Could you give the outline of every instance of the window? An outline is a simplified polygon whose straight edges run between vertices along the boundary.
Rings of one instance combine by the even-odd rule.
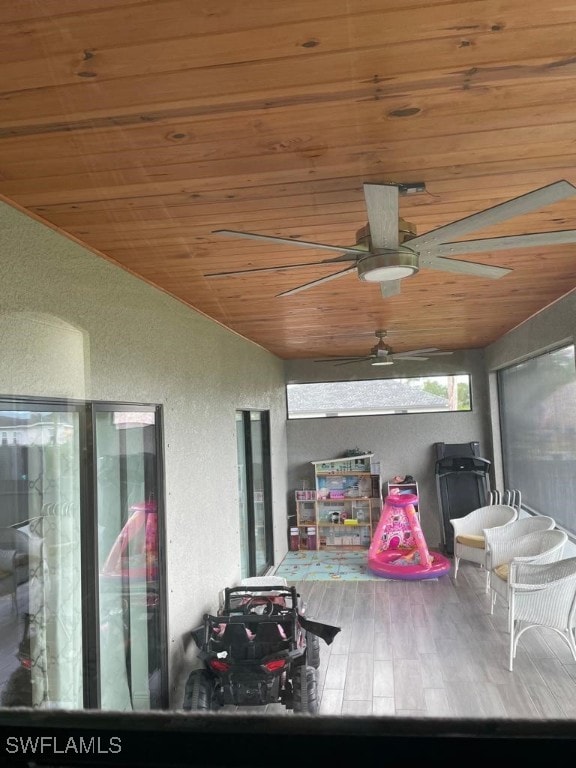
[[[576,533],[576,512],[570,500],[576,498],[576,374],[574,345],[570,345],[541,355],[500,371],[498,378],[505,487],[521,489],[523,506],[528,510],[554,517],[558,524],[569,532]]]
[[[312,383],[287,385],[288,419],[409,413],[445,412],[471,409],[470,376],[463,374],[452,376],[440,376]]]

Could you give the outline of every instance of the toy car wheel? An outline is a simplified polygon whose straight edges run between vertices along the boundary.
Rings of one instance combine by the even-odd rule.
[[[306,663],[310,666],[318,669],[320,665],[320,640],[318,636],[306,631]]]
[[[294,712],[298,712],[312,714],[316,714],[318,710],[317,680],[315,667],[302,665],[295,668],[292,681],[293,693],[293,708]]]
[[[204,670],[193,670],[190,674],[187,681],[184,694],[183,709],[187,711],[194,710],[211,710],[213,707],[213,698],[214,688],[212,680]]]

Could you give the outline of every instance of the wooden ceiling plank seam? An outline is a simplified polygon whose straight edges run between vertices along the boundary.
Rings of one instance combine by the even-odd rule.
[[[333,178],[296,182],[288,185],[262,184],[257,187],[238,187],[187,193],[174,193],[162,196],[149,194],[137,197],[117,198],[112,201],[105,200],[87,201],[80,203],[55,203],[30,209],[41,215],[50,212],[58,213],[122,211],[130,212],[134,209],[151,209],[158,205],[169,208],[173,205],[187,205],[201,201],[217,204],[220,200],[257,203],[263,200],[272,203],[277,195],[281,205],[284,203],[284,194],[291,190],[292,195],[311,195],[316,199],[330,193],[351,192],[358,196],[362,187],[362,180],[358,178]],[[508,174],[503,173],[469,179],[456,178],[448,173],[443,178],[438,175],[428,181],[425,199],[450,201],[461,199],[479,200],[492,199],[495,190],[510,186],[512,197],[553,182],[559,177],[555,169],[533,169],[525,172],[517,171],[512,184]],[[576,179],[576,167],[565,164],[564,175]],[[421,205],[418,195],[406,202],[411,206]],[[377,183],[383,180],[381,175],[369,177]],[[411,171],[405,180],[415,175]]]
[[[564,139],[570,141],[575,132],[576,120],[573,116],[572,121],[559,122],[553,121],[546,125],[525,125],[464,133],[458,135],[444,134],[439,126],[439,136],[424,138],[379,136],[382,132],[381,127],[375,127],[372,133],[364,132],[362,146],[351,145],[345,129],[338,127],[326,131],[320,136],[294,141],[279,152],[276,148],[278,142],[270,143],[267,149],[263,143],[248,139],[230,143],[221,150],[217,142],[195,145],[173,147],[153,152],[117,153],[93,155],[88,154],[78,158],[36,159],[23,163],[2,162],[2,173],[5,180],[25,179],[33,171],[34,178],[49,177],[56,175],[84,175],[88,172],[129,171],[134,168],[154,173],[157,168],[181,167],[187,164],[206,161],[216,157],[221,161],[227,159],[256,161],[264,155],[272,156],[293,154],[306,158],[307,154],[345,149],[351,153],[385,152],[415,154],[414,144],[420,145],[423,141],[427,154],[441,154],[448,145],[452,152],[463,151],[470,153],[477,149],[490,149],[497,140],[499,147],[523,145],[527,150],[532,143],[541,143],[544,130],[548,142],[556,144]]]
[[[163,109],[183,108],[182,92],[195,93],[194,102],[215,105],[229,100],[233,93],[237,101],[257,97],[265,99],[294,98],[313,91],[318,98],[318,88],[325,94],[340,93],[349,76],[349,54],[341,53],[315,54],[312,72],[307,60],[298,59],[285,62],[250,63],[229,67],[145,75],[100,83],[90,77],[70,86],[55,86],[7,94],[4,115],[0,127],[15,127],[35,119],[35,125],[49,125],[65,106],[69,121],[90,120],[104,114],[107,118],[132,113],[147,113],[151,105],[163,104]],[[470,51],[465,47],[434,51],[405,50],[422,44],[418,42],[397,46],[376,47],[362,64],[355,64],[355,78],[348,84],[354,88],[358,82],[365,82],[379,99],[389,92],[391,78],[397,88],[418,77],[420,83],[429,87],[437,80],[471,85],[512,78],[543,76],[547,78],[570,77],[574,66],[572,60],[575,25],[559,25],[550,39],[538,37],[538,30],[516,30],[509,40],[492,41]],[[43,103],[38,110],[40,97]]]
[[[444,184],[453,179],[456,184],[461,176],[465,176],[481,183],[492,184],[494,179],[512,172],[533,178],[539,171],[541,176],[555,180],[559,178],[573,177],[576,166],[576,153],[555,158],[550,157],[508,162],[502,161],[486,163],[482,165],[462,165],[455,167],[428,168],[425,174],[431,185],[437,180]],[[0,192],[30,207],[58,203],[71,203],[79,205],[83,202],[98,201],[113,205],[124,198],[132,198],[145,193],[153,188],[157,194],[182,191],[183,181],[148,184],[135,184],[84,190],[64,188],[60,189],[50,188],[41,193],[37,190],[30,192],[4,192],[0,183]],[[240,181],[237,177],[207,178],[190,180],[191,194],[197,194],[199,190],[209,189],[213,186],[220,188],[222,184],[232,186]],[[387,179],[397,175],[407,182],[414,181],[422,176],[421,171],[416,172],[409,170],[397,169],[387,174]],[[381,181],[381,173],[377,175],[369,170],[362,174],[355,170],[340,168],[340,172],[348,174],[355,179],[362,178],[366,181],[372,180]],[[276,183],[284,185],[289,182],[283,174],[273,174],[274,178],[267,177],[265,180],[270,187],[274,179],[281,176]],[[263,184],[263,179],[242,179],[243,184],[259,187]],[[330,181],[330,173],[337,173],[338,167],[326,170],[326,176],[320,180]],[[320,179],[320,174],[316,173],[316,178]],[[573,169],[568,174],[567,169]]]
[[[171,243],[196,244],[198,236],[206,237],[208,225],[197,225],[194,230],[183,225],[169,229],[161,229],[146,226],[147,222],[135,222],[133,228],[122,228],[104,224],[99,227],[79,227],[67,226],[66,230],[78,237],[85,238],[95,243],[109,240],[112,245],[123,239],[129,240],[132,247],[140,247],[141,243],[161,244],[169,247]],[[349,226],[345,228],[336,228],[328,221],[322,224],[315,222],[306,227],[299,226],[306,238],[293,236],[295,240],[311,238],[311,242],[323,243],[329,239],[334,245],[355,246],[354,228],[359,228],[361,222],[365,222],[366,216],[361,214],[346,216]],[[257,250],[249,247],[225,247],[216,234],[210,243],[212,250],[216,249],[221,259],[226,254],[234,254],[240,261],[245,254],[252,258],[252,254],[263,253],[273,264],[275,259],[289,263],[291,256],[296,264],[301,261],[303,249],[299,248],[296,257],[290,247],[263,247]],[[576,230],[576,209],[561,217],[554,211],[547,215],[534,216],[530,218],[530,232],[554,232],[560,228]],[[420,216],[416,229],[417,234],[431,231],[454,219],[461,219],[479,211],[478,207],[459,211],[455,209],[448,215],[424,218]],[[481,229],[482,238],[529,234],[523,220],[513,221],[495,228]],[[271,232],[284,232],[297,227],[287,222],[284,227],[281,222],[272,228],[262,221],[259,226],[242,225],[240,231],[260,230],[264,234]],[[497,254],[484,253],[482,259],[502,259],[504,251],[499,250]],[[510,250],[517,251],[516,247],[510,245]],[[314,248],[309,248],[310,253],[314,254]],[[209,260],[215,260],[212,253]]]
[[[51,200],[79,202],[83,199],[111,198],[137,195],[139,189],[173,192],[188,184],[194,184],[197,190],[211,185],[211,180],[217,177],[220,184],[226,178],[230,185],[241,183],[259,184],[267,180],[291,182],[311,173],[318,179],[344,172],[348,175],[354,167],[357,175],[365,177],[370,168],[386,167],[390,179],[395,175],[401,175],[406,169],[416,167],[428,178],[440,161],[440,155],[430,155],[421,147],[423,154],[404,158],[391,152],[373,151],[362,152],[359,157],[351,158],[349,152],[340,157],[333,151],[303,160],[300,167],[295,168],[292,157],[287,155],[261,156],[258,163],[258,179],[249,177],[254,168],[243,159],[201,161],[197,163],[153,169],[124,169],[118,172],[92,172],[87,174],[59,177],[43,177],[36,180],[28,179],[0,181],[0,192],[26,205],[40,205],[48,192]],[[457,168],[478,168],[480,173],[485,173],[506,157],[513,164],[524,163],[527,168],[536,167],[542,160],[563,166],[562,157],[571,157],[574,150],[573,142],[569,140],[550,145],[543,139],[542,143],[525,147],[519,146],[469,151],[446,152],[442,159],[442,165]]]
[[[217,13],[206,13],[203,3],[192,0],[123,0],[119,8],[118,2],[103,3],[101,8],[89,8],[95,0],[82,0],[81,7],[75,0],[75,10],[50,12],[44,7],[40,16],[19,18],[14,8],[3,7],[0,19],[0,33],[14,41],[13,46],[18,49],[19,39],[24,31],[28,36],[35,32],[34,42],[51,54],[49,43],[56,27],[64,27],[68,30],[69,54],[75,51],[74,42],[88,35],[99,45],[120,45],[125,41],[126,33],[135,35],[144,43],[188,37],[198,38],[238,30],[244,32],[265,30],[270,27],[271,7],[267,0],[251,0],[249,5],[241,5],[235,0],[219,0]],[[389,18],[400,12],[426,9],[429,0],[386,1],[386,8],[382,9],[382,0],[355,0],[353,11],[346,0],[316,0],[312,6],[308,0],[291,0],[285,5],[276,4],[273,10],[276,25],[290,24],[296,19],[306,18],[309,23],[323,23],[338,19],[345,22],[352,15],[379,13]],[[435,7],[449,6],[454,8],[455,0],[436,0]],[[139,5],[138,13],[131,7],[127,16],[125,6]],[[257,26],[260,18],[265,18],[264,25]],[[19,5],[24,5],[27,0],[19,0]],[[58,1],[53,8],[62,4]],[[63,7],[68,8],[69,0]],[[461,0],[455,1],[461,6]]]
[[[196,143],[206,140],[231,141],[239,135],[251,134],[262,140],[286,141],[286,134],[319,131],[324,123],[340,125],[343,129],[359,120],[364,123],[373,120],[384,129],[401,131],[408,136],[438,135],[438,122],[444,117],[444,124],[459,134],[472,122],[469,131],[479,130],[479,125],[488,125],[490,130],[521,124],[549,124],[553,112],[555,122],[571,121],[575,112],[564,81],[548,82],[545,88],[536,89],[533,84],[512,83],[479,92],[473,89],[463,90],[457,100],[452,90],[425,94],[416,106],[403,96],[395,97],[399,107],[397,116],[393,107],[376,101],[359,103],[352,115],[348,105],[338,103],[324,106],[320,116],[315,105],[303,104],[296,110],[277,109],[263,112],[261,117],[241,114],[224,121],[209,115],[193,115],[184,123],[181,118],[166,120],[167,124],[177,124],[176,129],[165,134],[164,126],[157,123],[132,125],[128,130],[121,125],[70,134],[45,134],[40,142],[36,136],[2,136],[0,145],[11,161],[17,162],[24,157],[32,160],[42,158],[47,154],[54,159],[68,157],[72,154],[96,154],[94,145],[104,148],[103,154],[139,150],[150,152],[171,143]],[[402,107],[409,112],[404,118]],[[576,89],[572,96],[576,102]]]
[[[126,46],[126,39],[135,39],[137,46],[143,49],[143,58],[156,59],[159,67],[167,47],[175,48],[182,40],[193,45],[199,58],[222,53],[221,47],[214,44],[214,38],[225,38],[222,48],[254,55],[263,46],[252,46],[252,52],[244,42],[256,33],[262,41],[275,41],[278,55],[289,40],[290,50],[296,53],[293,38],[311,43],[303,50],[331,44],[330,50],[335,50],[352,41],[371,41],[384,29],[388,39],[394,42],[410,42],[415,38],[429,40],[441,37],[461,37],[539,26],[529,7],[538,3],[527,0],[521,9],[517,4],[487,0],[481,4],[467,0],[445,4],[436,2],[431,9],[424,3],[408,6],[373,3],[374,7],[362,10],[341,0],[316,0],[312,6],[307,2],[302,13],[297,13],[296,3],[292,0],[288,9],[271,9],[269,4],[261,4],[260,11],[254,14],[254,3],[232,14],[219,12],[216,26],[209,14],[194,14],[189,3],[144,3],[137,10],[127,4],[113,8],[86,12],[79,8],[78,12],[65,17],[55,16],[47,20],[3,23],[0,15],[0,37],[5,36],[8,43],[0,48],[0,63],[29,61],[31,47],[35,46],[53,59],[58,51],[67,56],[77,53],[80,41],[91,40],[89,48],[106,53]],[[574,10],[564,4],[549,3],[545,23],[549,28],[576,20]],[[319,39],[313,35],[314,27],[321,25],[322,33]],[[128,55],[128,59],[136,59],[133,49]],[[280,32],[278,41],[273,37],[276,30]],[[66,34],[59,34],[60,28],[66,29]]]

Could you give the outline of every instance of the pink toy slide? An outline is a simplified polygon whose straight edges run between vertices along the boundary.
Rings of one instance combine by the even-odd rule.
[[[449,572],[451,567],[450,561],[438,552],[429,552],[415,508],[419,498],[413,494],[396,493],[386,496],[383,510],[368,552],[368,568],[378,575],[386,578],[410,580],[435,579]]]

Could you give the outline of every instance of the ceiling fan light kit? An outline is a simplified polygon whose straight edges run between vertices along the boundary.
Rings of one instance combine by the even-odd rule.
[[[368,282],[383,282],[402,279],[417,273],[419,268],[417,255],[410,251],[397,250],[399,251],[395,253],[378,254],[367,256],[359,260],[357,267],[358,276],[360,280]]]

